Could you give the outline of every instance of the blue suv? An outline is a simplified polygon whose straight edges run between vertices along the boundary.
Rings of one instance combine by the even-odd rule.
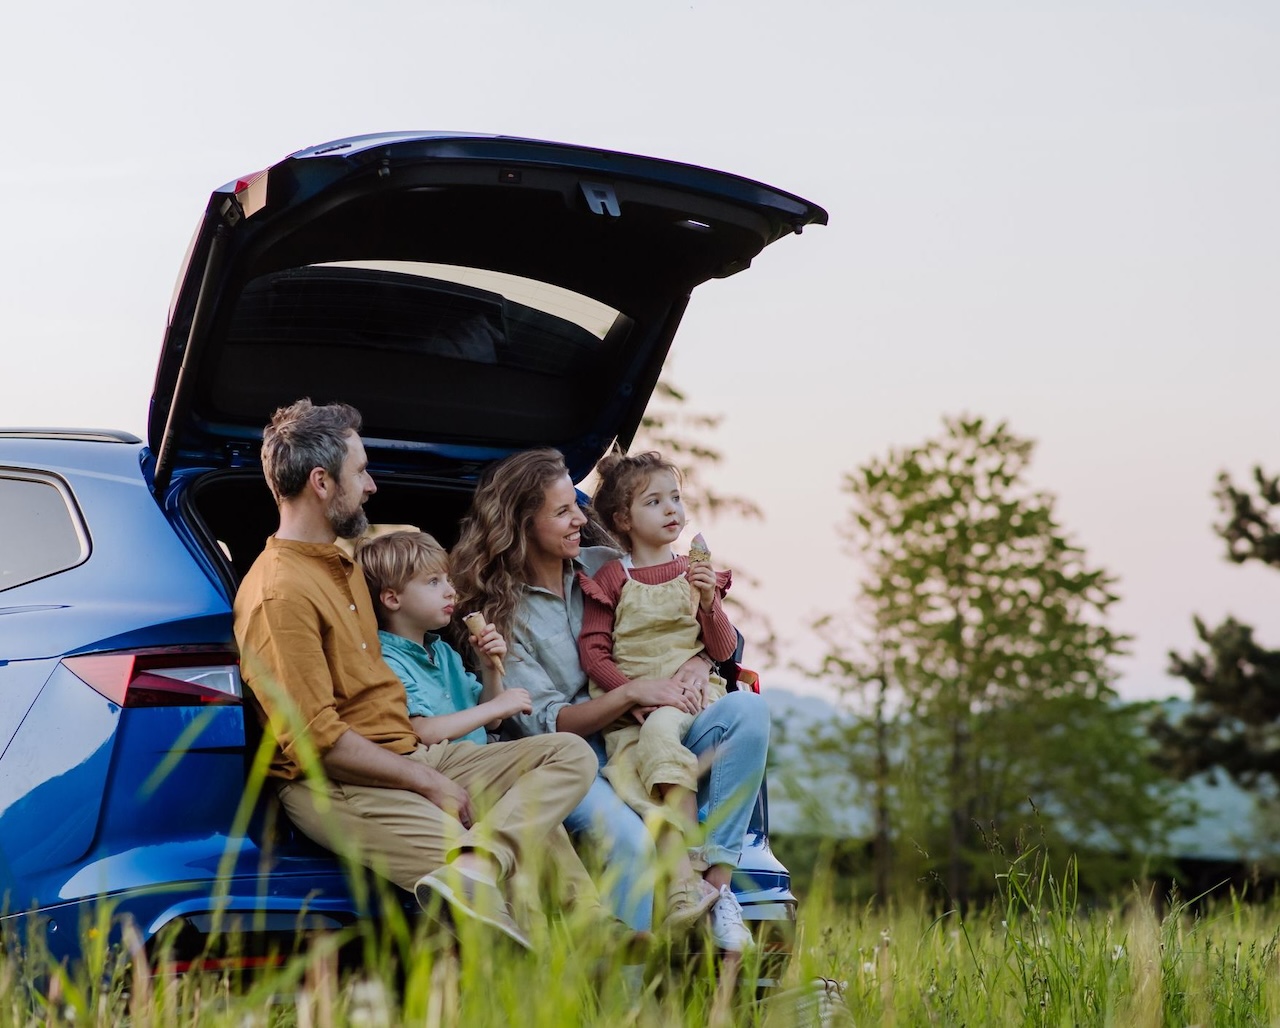
[[[200,951],[202,938],[228,913],[264,932],[347,925],[368,914],[337,861],[267,814],[266,801],[243,803],[257,727],[245,704],[231,632],[231,602],[238,583],[276,526],[276,510],[257,463],[262,430],[274,409],[301,397],[350,402],[366,417],[363,437],[379,489],[367,506],[371,521],[418,524],[451,547],[477,477],[486,464],[527,446],[556,445],[580,479],[614,439],[633,438],[693,287],[743,270],[766,244],[827,219],[823,209],[777,189],[721,172],[625,154],[502,136],[404,133],[354,137],[311,148],[214,191],[185,258],[161,350],[145,441],[119,431],[0,429],[0,908],[5,927],[40,932],[54,956],[75,958],[83,922],[105,898],[149,940],[168,928]],[[763,795],[734,884],[750,922],[784,928],[796,912],[788,872],[768,851]]]

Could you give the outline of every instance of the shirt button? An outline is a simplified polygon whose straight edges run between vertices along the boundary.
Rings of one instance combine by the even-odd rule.
[[[362,642],[361,647],[363,649],[367,649],[367,644]]]
[[[349,607],[349,608],[352,612],[356,610],[356,606],[352,603]]]

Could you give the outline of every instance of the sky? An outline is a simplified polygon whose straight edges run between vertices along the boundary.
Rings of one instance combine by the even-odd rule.
[[[698,409],[726,415],[714,442],[726,455],[714,484],[758,501],[764,521],[702,525],[716,555],[762,579],[752,602],[772,615],[788,663],[815,664],[822,648],[806,626],[817,616],[849,610],[858,568],[836,531],[847,510],[842,477],[869,459],[937,435],[944,414],[984,415],[1038,442],[1030,479],[1057,497],[1057,517],[1092,562],[1120,578],[1114,625],[1136,639],[1119,665],[1121,694],[1138,699],[1182,692],[1166,674],[1167,652],[1194,646],[1193,613],[1215,623],[1230,611],[1279,645],[1280,575],[1224,561],[1211,491],[1222,469],[1242,479],[1257,462],[1279,471],[1274,403],[1280,372],[1280,6],[1262,2],[987,2],[666,2],[274,2],[240,5],[70,2],[8,10],[1,81],[7,157],[0,165],[5,211],[0,247],[0,424],[116,427],[142,434],[170,294],[187,243],[212,189],[306,146],[358,133],[402,129],[470,130],[552,139],[691,162],[762,180],[827,207],[832,222],[770,246],[746,273],[698,288],[674,345],[669,375]],[[766,684],[822,690],[785,666],[765,674]]]

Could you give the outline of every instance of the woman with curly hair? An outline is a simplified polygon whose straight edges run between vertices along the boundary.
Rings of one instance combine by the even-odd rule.
[[[740,853],[750,813],[763,776],[769,733],[769,714],[759,695],[736,691],[703,711],[702,702],[710,671],[708,659],[691,657],[672,678],[634,680],[593,698],[578,656],[584,604],[578,573],[591,574],[621,554],[610,546],[583,546],[583,530],[595,527],[582,508],[562,455],[551,448],[519,452],[488,468],[482,475],[451,560],[460,611],[480,611],[508,639],[507,687],[527,689],[534,709],[507,722],[524,736],[567,731],[586,737],[604,758],[598,733],[625,715],[661,706],[675,706],[695,716],[683,741],[707,769],[699,782],[698,804],[707,810],[707,841],[689,855],[716,885],[727,883]],[[657,852],[645,823],[598,776],[582,803],[564,822],[571,832],[588,836],[600,847],[611,877],[606,891],[618,916],[638,931],[651,927]],[[700,917],[708,908],[700,897],[674,898],[667,919],[669,928]],[[713,924],[713,938],[722,948],[740,950],[750,942],[739,918],[736,926]]]

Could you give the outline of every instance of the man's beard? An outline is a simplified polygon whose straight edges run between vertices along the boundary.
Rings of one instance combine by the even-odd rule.
[[[338,537],[348,539],[357,538],[363,534],[368,527],[368,518],[362,506],[358,504],[349,510],[342,510],[336,500],[330,507],[327,513],[328,520],[331,528]]]

